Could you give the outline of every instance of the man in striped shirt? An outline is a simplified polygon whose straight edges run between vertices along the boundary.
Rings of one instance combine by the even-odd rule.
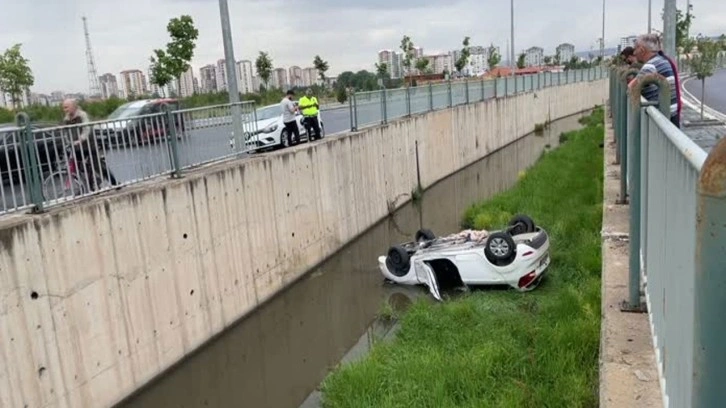
[[[676,127],[680,127],[680,121],[678,109],[679,101],[676,78],[673,67],[667,58],[659,53],[660,47],[660,41],[656,34],[646,34],[638,37],[635,43],[634,50],[634,55],[643,65],[640,71],[636,77],[629,85],[630,88],[641,78],[646,75],[655,73],[664,77],[670,86],[670,117],[671,121]],[[641,94],[646,100],[650,101],[657,102],[659,97],[659,87],[655,84],[649,84],[643,88]]]

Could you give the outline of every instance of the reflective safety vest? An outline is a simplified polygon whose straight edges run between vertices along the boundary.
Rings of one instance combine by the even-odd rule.
[[[298,105],[303,116],[314,116],[318,114],[318,107],[316,106],[318,103],[317,99],[314,96],[310,98],[306,97],[308,96],[304,96],[299,100]]]

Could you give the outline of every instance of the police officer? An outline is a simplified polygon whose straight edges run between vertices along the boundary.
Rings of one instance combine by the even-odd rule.
[[[321,131],[318,119],[319,105],[316,97],[312,95],[312,91],[309,87],[305,93],[305,94],[298,102],[298,106],[304,118],[303,119],[309,141],[312,141],[321,137]]]

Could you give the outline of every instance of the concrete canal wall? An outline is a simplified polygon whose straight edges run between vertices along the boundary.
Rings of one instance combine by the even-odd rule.
[[[152,181],[36,215],[20,215],[0,221],[0,407],[96,407],[112,405],[162,372],[343,246],[410,198],[419,177],[424,188],[532,131],[536,124],[577,113],[602,103],[607,96],[607,80],[565,85],[414,116],[280,152],[208,166],[186,174],[182,179]]]

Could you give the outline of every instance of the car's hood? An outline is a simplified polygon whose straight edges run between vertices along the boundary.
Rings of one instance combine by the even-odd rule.
[[[269,119],[259,120],[256,122],[257,130],[261,131],[266,127],[271,125],[276,124],[279,122],[279,117]]]

